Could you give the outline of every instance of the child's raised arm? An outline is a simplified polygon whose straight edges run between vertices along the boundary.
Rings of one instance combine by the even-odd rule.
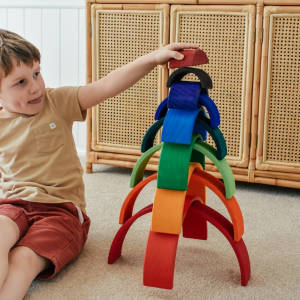
[[[158,65],[162,65],[167,63],[172,58],[179,60],[183,59],[183,56],[178,51],[191,48],[196,50],[200,46],[190,43],[173,43],[166,46],[140,57],[137,59],[113,71],[103,78],[97,81],[81,87],[78,92],[78,97],[81,109],[84,110],[94,106],[102,102],[119,94],[132,86],[150,72]]]

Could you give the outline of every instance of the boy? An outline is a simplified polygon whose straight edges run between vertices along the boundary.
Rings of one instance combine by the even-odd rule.
[[[72,125],[74,121],[84,121],[87,109],[126,90],[137,82],[158,65],[166,64],[171,58],[182,59],[183,55],[176,51],[188,48],[199,48],[194,44],[176,43],[168,45],[143,56],[128,64],[117,69],[98,81],[81,87],[65,87],[54,89],[45,88],[45,84],[40,73],[40,54],[38,49],[15,33],[0,29],[0,105],[0,168],[1,177],[0,186],[0,300],[23,299],[31,283],[35,278],[48,279],[52,277],[79,254],[86,241],[90,224],[90,220],[85,212],[84,184],[82,178],[83,170],[77,155],[72,135]]]

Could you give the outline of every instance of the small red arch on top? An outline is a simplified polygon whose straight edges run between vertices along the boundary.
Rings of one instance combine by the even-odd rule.
[[[178,51],[185,56],[182,60],[171,59],[169,62],[169,68],[178,68],[192,66],[200,65],[209,63],[208,57],[204,51],[199,49],[195,49],[197,50],[186,50]]]

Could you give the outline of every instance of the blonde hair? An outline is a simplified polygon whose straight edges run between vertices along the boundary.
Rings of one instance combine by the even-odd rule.
[[[32,68],[35,61],[40,63],[41,56],[39,50],[32,44],[17,34],[6,30],[0,29],[0,82],[4,74],[4,78],[9,75],[13,68],[13,61],[16,61],[18,67],[21,61]]]

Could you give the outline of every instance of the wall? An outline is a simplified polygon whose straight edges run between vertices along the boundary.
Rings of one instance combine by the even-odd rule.
[[[71,86],[84,85],[86,76],[86,66],[85,57],[86,53],[85,30],[85,0],[80,0],[76,1],[72,0],[56,1],[58,0],[34,0],[28,1],[0,0],[0,28],[9,30],[17,33],[34,44],[40,51],[42,56],[41,65],[41,71],[47,87]],[[81,122],[75,122],[73,128],[73,133],[76,145],[79,155],[85,155],[86,137],[86,124]]]

